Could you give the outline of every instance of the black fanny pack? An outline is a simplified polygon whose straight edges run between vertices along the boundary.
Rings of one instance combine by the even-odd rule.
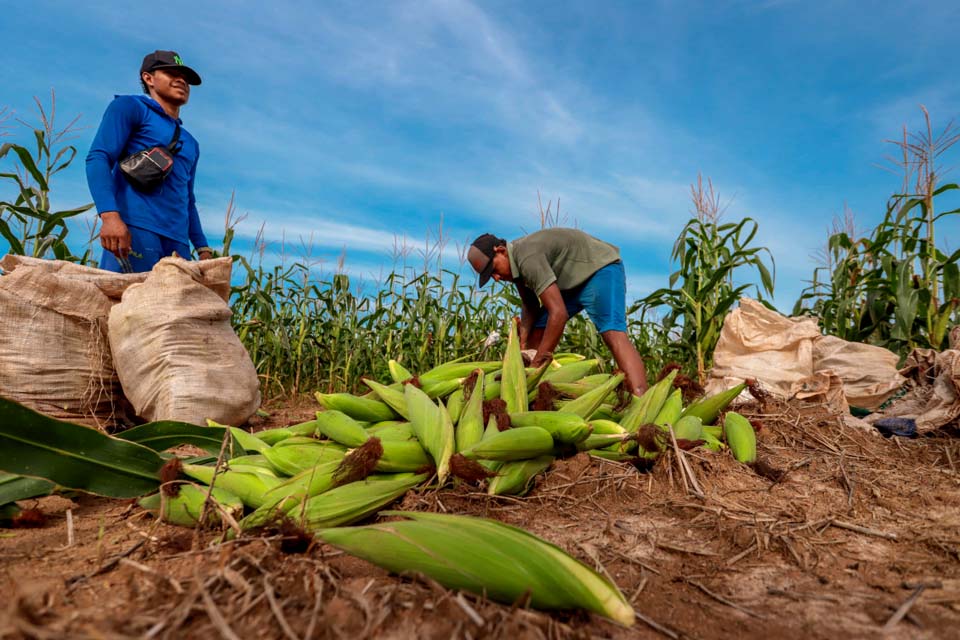
[[[174,156],[181,148],[183,144],[179,141],[180,133],[180,126],[177,122],[173,137],[167,146],[156,146],[136,152],[120,161],[119,168],[129,183],[137,190],[146,192],[154,190],[160,186],[171,171],[174,163]]]

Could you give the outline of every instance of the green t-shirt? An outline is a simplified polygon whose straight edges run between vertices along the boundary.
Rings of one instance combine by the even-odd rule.
[[[515,280],[519,279],[539,296],[554,281],[562,291],[571,289],[583,283],[598,270],[621,259],[618,248],[576,229],[558,228],[548,228],[520,238],[507,245],[512,275]]]

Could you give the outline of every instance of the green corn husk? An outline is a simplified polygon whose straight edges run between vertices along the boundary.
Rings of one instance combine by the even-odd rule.
[[[700,418],[696,416],[682,416],[673,426],[674,434],[677,439],[681,439],[693,441],[702,440],[702,422]]]
[[[726,442],[737,461],[745,463],[754,463],[757,458],[757,451],[756,434],[748,419],[735,412],[730,411],[725,414],[723,429]]]
[[[462,386],[449,395],[446,402],[446,407],[451,419],[452,423],[456,426],[460,418],[464,403],[464,392]]]
[[[639,398],[632,398],[621,420],[621,424],[629,433],[635,433],[641,425],[654,422],[671,392],[678,370],[673,370],[665,377],[652,386]]]
[[[419,471],[432,466],[432,461],[429,455],[417,440],[396,441],[381,441],[383,452],[376,465],[375,470],[382,473],[407,472]]]
[[[330,527],[339,527],[361,520],[386,506],[428,478],[427,474],[399,473],[377,479],[373,476],[365,480],[343,485],[311,498],[306,501],[302,514],[303,518],[302,526],[308,531],[317,532]]]
[[[502,364],[498,361],[475,361],[471,362],[452,362],[439,365],[418,377],[422,385],[444,381],[450,381],[455,379],[459,381],[468,376],[475,370],[479,369],[485,373],[490,373],[500,368]]]
[[[422,391],[413,385],[407,385],[404,390],[410,415],[411,426],[420,443],[430,455],[437,469],[438,481],[442,484],[449,473],[449,462],[455,448],[455,436],[453,426],[445,407],[442,403],[437,404]]]
[[[412,373],[393,359],[388,360],[388,369],[392,379],[393,379],[394,383],[402,383],[413,377]]]
[[[579,415],[585,419],[589,419],[592,415],[600,406],[609,393],[613,391],[624,379],[624,374],[618,374],[613,376],[603,384],[576,399],[562,405],[562,411]]]
[[[461,387],[464,378],[455,378],[453,379],[445,380],[429,381],[425,383],[421,382],[421,390],[430,398],[435,400],[444,398]]]
[[[317,412],[317,431],[333,441],[351,448],[361,447],[370,437],[366,429],[355,420],[346,414],[336,410]]]
[[[291,513],[307,499],[327,491],[336,486],[341,465],[339,461],[321,463],[288,479],[265,494],[263,504],[238,523],[244,531],[276,523],[278,519]]]
[[[545,363],[538,368],[529,367],[525,367],[524,371],[525,371],[528,396],[528,402],[534,398],[538,386],[544,374],[549,367],[549,363]]]
[[[406,420],[409,420],[405,396],[402,388],[384,385],[373,380],[364,378],[363,381],[380,399],[398,414]]]
[[[539,427],[549,432],[557,443],[570,444],[575,444],[590,436],[590,429],[586,421],[579,415],[562,411],[529,411],[524,413],[510,413],[511,425],[516,428],[531,427]]]
[[[508,413],[519,413],[527,411],[529,402],[526,379],[526,374],[521,353],[516,321],[510,321],[510,330],[503,361],[503,368],[501,376],[501,388],[500,397],[506,404]]]
[[[455,451],[460,452],[474,445],[482,439],[484,430],[483,417],[483,411],[484,389],[486,377],[482,370],[478,370],[475,384],[471,390],[465,390],[466,400],[460,418],[455,427]]]
[[[273,446],[286,439],[297,436],[291,429],[284,427],[260,431],[252,434],[268,446]]]
[[[309,437],[313,438],[316,437],[317,431],[317,427],[316,420],[311,420],[286,427],[290,430],[294,437]]]
[[[553,359],[554,368],[560,368],[558,367],[574,362],[586,360],[586,356],[572,352],[560,352],[554,354]]]
[[[527,596],[533,608],[552,610],[586,609],[628,626],[634,622],[634,611],[616,585],[570,556],[561,549],[522,530],[496,521],[460,516],[420,513],[386,512],[409,519],[358,527],[321,530],[316,533],[325,542],[395,573],[420,572],[449,588],[467,590],[510,605]]]
[[[605,402],[598,407],[594,412],[589,415],[589,420],[603,420],[617,422],[622,418],[622,414],[618,412],[613,404]]]
[[[682,411],[682,393],[679,389],[675,389],[668,397],[660,411],[653,421],[653,424],[662,427],[674,424],[681,417]]]
[[[250,452],[259,453],[264,449],[270,446],[266,443],[258,436],[238,428],[234,427],[229,427],[230,432],[235,440],[245,451]],[[208,426],[218,426],[217,423],[208,420]]]
[[[215,468],[206,466],[184,464],[182,468],[184,474],[204,484],[225,490],[235,495],[247,506],[255,509],[262,506],[265,494],[271,489],[283,483],[279,479],[253,472],[239,471],[228,469],[216,474],[214,479]]]
[[[599,359],[586,359],[564,364],[558,368],[550,368],[544,374],[541,381],[548,381],[552,383],[566,383],[578,381],[596,371],[599,365]]]
[[[340,462],[346,454],[345,448],[340,445],[332,444],[323,444],[315,441],[311,444],[282,446],[284,447],[275,446],[263,452],[264,455],[276,471],[288,476],[294,476],[323,462]]]
[[[292,446],[315,445],[321,443],[316,439],[311,437],[299,436],[293,436],[293,435],[272,445],[271,449],[275,449]]]
[[[709,424],[714,423],[720,414],[746,387],[746,383],[741,383],[727,390],[699,400],[691,404],[683,411],[682,415],[686,416],[690,415],[699,417],[704,424]]]
[[[377,437],[382,441],[400,441],[415,440],[416,437],[409,422],[403,421],[386,421],[373,425],[366,430],[370,436]]]
[[[227,468],[233,470],[257,473],[275,478],[279,478],[274,468],[267,462],[265,466],[258,464],[242,463],[230,464],[231,460],[226,463]]]
[[[502,383],[498,380],[489,380],[485,383],[484,390],[484,400],[490,401],[501,397]]]
[[[547,431],[539,427],[510,428],[506,431],[493,433],[473,446],[461,452],[462,456],[472,459],[507,461],[527,459],[552,453],[554,446],[553,436]]]
[[[554,389],[560,393],[564,398],[577,398],[595,389],[601,383],[587,383],[581,380],[574,382],[550,382]]]
[[[725,446],[719,439],[704,429],[701,434],[704,442],[703,446],[712,451],[717,452],[721,451]]]
[[[326,394],[316,391],[315,396],[322,406],[327,409],[340,411],[359,421],[368,422],[377,422],[396,418],[397,414],[390,406],[379,400],[355,396],[347,393],[336,393]]]
[[[591,451],[597,449],[613,448],[623,442],[625,438],[630,434],[592,434],[583,441],[577,444],[577,451]]]
[[[498,475],[490,480],[487,491],[488,495],[523,495],[529,491],[533,480],[537,475],[549,468],[555,457],[551,455],[544,455],[531,459],[506,462],[500,463],[496,470]]]
[[[603,448],[589,450],[587,453],[592,456],[603,459],[618,462],[633,462],[638,459],[638,455],[635,453],[630,453],[623,451],[611,450]],[[643,458],[647,456],[639,456]]]
[[[235,457],[229,460],[225,461],[227,467],[243,466],[256,467],[273,472],[274,470],[267,459],[261,454],[250,454],[252,455],[247,455]]]
[[[722,425],[704,425],[703,430],[705,435],[718,439],[722,436],[723,430]]]
[[[209,488],[196,485],[192,483],[180,483],[178,494],[174,496],[169,496],[158,493],[139,499],[138,503],[141,507],[168,523],[186,527],[196,527],[199,522]],[[221,509],[235,518],[242,515],[244,506],[241,500],[230,492],[220,488],[213,488],[210,492],[211,498],[216,504],[207,509],[207,514],[211,523],[219,522]]]

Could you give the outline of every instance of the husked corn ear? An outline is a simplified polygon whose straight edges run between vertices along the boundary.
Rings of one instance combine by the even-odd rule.
[[[484,430],[483,417],[483,411],[484,389],[486,377],[482,370],[478,370],[474,386],[470,389],[465,389],[466,400],[459,420],[456,424],[455,431],[455,450],[459,452],[482,440]]]
[[[551,368],[546,371],[541,380],[556,383],[575,382],[596,371],[599,365],[599,360],[595,359],[584,359],[563,364],[558,368]]]
[[[563,412],[574,413],[581,416],[582,418],[587,419],[599,408],[605,398],[611,392],[624,380],[624,374],[616,374],[604,383],[587,393],[561,406]]]
[[[315,395],[322,406],[329,410],[335,410],[343,412],[356,420],[367,422],[377,422],[396,418],[397,414],[391,407],[382,401],[369,398],[355,396],[347,393],[337,393],[325,394],[318,391]]]
[[[383,452],[375,467],[375,471],[384,473],[397,472],[412,472],[421,470],[432,465],[431,458],[417,440],[395,441],[381,441]]]
[[[319,432],[331,440],[351,448],[362,446],[370,437],[365,428],[352,418],[346,414],[336,410],[317,412],[317,428]]]
[[[520,348],[517,326],[517,322],[510,320],[510,330],[505,352],[501,377],[501,398],[506,404],[508,412],[513,413],[527,412],[529,403],[526,379],[526,374]]]
[[[529,427],[539,427],[548,431],[556,442],[568,444],[575,444],[585,439],[590,433],[590,429],[584,418],[574,413],[559,411],[530,411],[523,413],[510,413],[511,424],[516,428]]]
[[[409,422],[402,421],[385,421],[372,426],[366,430],[370,436],[378,437],[382,442],[387,441],[398,441],[415,440],[416,437]]]
[[[523,597],[529,597],[531,606],[538,609],[586,609],[626,625],[633,624],[635,614],[628,602],[613,583],[556,547],[524,531],[495,521],[461,516],[420,513],[387,512],[387,515],[403,516],[409,520],[383,522],[363,527],[328,529],[316,532],[323,541],[395,573],[420,572],[449,588],[467,590],[503,603],[515,603]]]
[[[395,383],[401,383],[413,377],[413,374],[394,359],[390,359],[388,362],[388,369],[392,378]]]
[[[195,527],[199,522],[209,487],[201,487],[191,483],[180,483],[177,495],[169,496],[160,492],[140,499],[138,503],[141,507],[168,523],[186,527]],[[220,521],[220,510],[226,511],[233,517],[239,517],[243,511],[243,504],[237,496],[223,489],[215,488],[211,490],[211,498],[215,504],[207,510],[207,517],[214,523]]]
[[[755,462],[757,457],[756,444],[756,434],[750,422],[743,416],[730,410],[725,415],[723,428],[726,442],[735,458],[738,462],[750,463]]]
[[[682,413],[682,393],[679,389],[675,389],[667,398],[662,407],[653,421],[653,424],[663,427],[674,424],[680,417]]]
[[[216,469],[212,467],[188,464],[184,464],[182,470],[188,476],[204,484],[225,490],[237,496],[245,505],[255,509],[263,504],[264,495],[271,489],[279,485],[282,481],[273,477],[250,471],[239,471],[227,469],[218,473],[214,476]]]
[[[554,444],[552,435],[547,431],[539,427],[519,427],[492,434],[461,453],[465,457],[472,459],[480,459],[506,461],[526,459],[552,453]]]
[[[373,380],[364,378],[363,381],[380,399],[399,415],[405,419],[409,419],[405,396],[402,388],[384,385]]]
[[[422,391],[413,385],[406,385],[404,390],[407,402],[411,425],[420,443],[433,459],[437,469],[438,480],[442,484],[449,473],[449,461],[454,452],[455,444],[455,438],[453,426],[445,407],[442,403],[438,405]]]
[[[280,446],[275,446],[263,452],[264,456],[275,470],[288,476],[294,476],[323,462],[341,462],[346,453],[345,448],[339,445],[331,444],[325,444],[315,441],[311,444]]]
[[[746,383],[741,383],[727,390],[699,400],[691,404],[683,411],[682,415],[686,416],[690,415],[699,417],[704,424],[710,424],[714,422],[720,414],[746,387]]]
[[[694,441],[702,439],[702,422],[700,418],[696,416],[682,416],[673,426],[674,433],[676,438]]]
[[[374,513],[401,496],[409,490],[427,479],[427,474],[399,473],[377,479],[373,476],[365,480],[342,485],[307,500],[302,513],[304,519],[303,527],[309,531],[316,531],[329,527],[338,527],[358,521]]]
[[[488,495],[523,495],[530,489],[533,479],[540,473],[548,469],[555,457],[551,455],[544,455],[532,459],[504,462],[500,463],[496,470],[498,475],[490,480],[487,491]]]
[[[646,392],[638,398],[633,398],[625,411],[620,424],[629,432],[634,433],[644,424],[654,423],[665,402],[670,395],[674,380],[677,374],[677,370],[673,370],[664,378],[648,388]]]
[[[500,368],[501,365],[499,361],[474,361],[470,362],[451,362],[440,365],[419,376],[421,384],[425,384],[442,381],[459,380],[468,376],[475,370],[479,369],[485,373],[489,373]]]

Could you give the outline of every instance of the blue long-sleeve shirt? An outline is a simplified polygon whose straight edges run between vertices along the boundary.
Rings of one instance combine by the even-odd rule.
[[[185,244],[191,242],[195,248],[206,247],[208,243],[200,223],[194,192],[194,183],[199,155],[199,143],[181,125],[180,138],[183,147],[174,156],[174,166],[161,187],[150,193],[139,192],[130,185],[119,170],[118,162],[132,153],[155,146],[165,146],[170,143],[178,121],[165,113],[158,102],[146,95],[117,95],[107,108],[86,158],[87,181],[98,213],[118,211],[122,220],[129,226],[142,228]]]

